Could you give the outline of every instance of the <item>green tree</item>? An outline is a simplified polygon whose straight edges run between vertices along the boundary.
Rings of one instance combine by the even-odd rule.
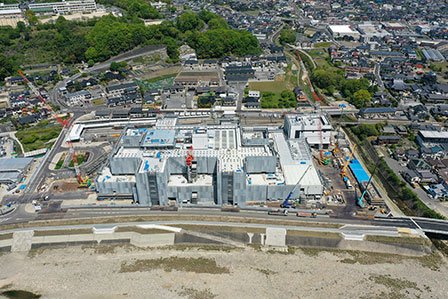
[[[178,17],[176,21],[176,25],[178,29],[182,32],[197,30],[201,30],[204,26],[204,22],[198,17],[198,15],[193,12],[189,11],[185,12],[179,16]]]
[[[281,44],[294,44],[296,41],[296,33],[294,30],[290,29],[282,29],[280,33],[279,40]]]
[[[34,12],[30,10],[26,10],[25,15],[25,16],[28,21],[30,25],[34,26],[38,24],[38,19]]]
[[[372,96],[368,90],[364,89],[360,89],[353,94],[353,104],[358,108],[362,108],[367,106],[370,104],[372,97]]]
[[[119,62],[115,62],[115,61],[110,64],[110,70],[114,72],[122,71],[125,67],[126,69],[127,63],[125,61]]]
[[[7,77],[12,76],[18,69],[18,65],[14,58],[5,56],[5,55],[0,53],[0,81],[3,82],[3,80]]]
[[[214,18],[209,21],[208,24],[209,29],[228,29],[230,28],[228,24],[225,19],[218,17],[219,18]]]

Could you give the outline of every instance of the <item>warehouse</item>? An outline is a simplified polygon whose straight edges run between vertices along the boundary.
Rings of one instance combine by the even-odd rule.
[[[337,38],[341,38],[346,36],[351,37],[356,40],[358,40],[360,37],[360,32],[357,31],[352,29],[349,25],[329,25],[328,28],[333,36],[333,37]]]
[[[24,176],[24,174],[28,171],[33,160],[32,158],[2,158],[0,161],[0,184],[5,184],[9,185],[16,184],[21,181]]]
[[[28,8],[35,13],[44,14],[48,13],[61,14],[84,13],[96,11],[97,8],[95,0],[72,0],[74,1],[69,1],[38,3],[30,3]]]
[[[321,144],[323,148],[328,148],[330,144],[331,140],[332,127],[328,119],[325,115],[313,114],[300,114],[296,115],[285,115],[285,123],[284,127],[285,133],[290,139],[297,138],[304,138],[309,145],[314,148],[319,148]]]
[[[129,128],[125,130],[110,159],[109,164],[98,177],[96,184],[100,199],[121,196],[127,196],[145,206],[164,205],[169,203],[213,205],[236,204],[243,206],[250,203],[284,199],[297,183],[298,187],[292,197],[313,199],[322,195],[323,189],[319,175],[314,166],[309,146],[304,138],[288,139],[282,130],[270,130],[258,128],[243,128],[237,125],[210,125],[206,127],[196,127],[180,126],[172,119],[168,122],[161,118],[152,128]]]

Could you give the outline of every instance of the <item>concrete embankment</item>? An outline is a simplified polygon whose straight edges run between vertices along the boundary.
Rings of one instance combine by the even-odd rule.
[[[431,253],[431,243],[422,236],[408,235],[400,235],[389,237],[369,235],[358,240],[349,240],[344,238],[342,234],[335,232],[327,232],[308,230],[294,230],[278,227],[255,227],[188,225],[140,225],[135,226],[105,226],[77,229],[63,228],[65,229],[26,229],[0,234],[0,251],[26,252],[34,248],[45,246],[66,246],[84,244],[127,243],[139,247],[157,247],[184,244],[204,244],[229,246],[237,248],[244,248],[248,245],[254,245],[266,248],[286,249],[290,247],[296,247],[362,251],[417,256]]]

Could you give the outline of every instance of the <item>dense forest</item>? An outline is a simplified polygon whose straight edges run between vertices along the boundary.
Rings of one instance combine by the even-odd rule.
[[[164,21],[159,25],[145,26],[143,21],[136,15],[127,14],[123,17],[105,16],[87,21],[69,21],[61,16],[53,23],[26,25],[20,21],[17,28],[5,27],[0,27],[0,72],[0,80],[15,73],[19,65],[24,65],[42,63],[62,63],[71,64],[83,61],[91,65],[138,46],[142,45],[161,44],[166,45],[170,61],[174,62],[178,60],[178,50],[179,46],[186,43],[197,51],[199,58],[218,58],[227,55],[243,56],[260,54],[260,49],[257,39],[247,31],[236,30],[229,27],[226,21],[218,15],[205,11],[199,13],[187,12],[181,14],[175,21]]]

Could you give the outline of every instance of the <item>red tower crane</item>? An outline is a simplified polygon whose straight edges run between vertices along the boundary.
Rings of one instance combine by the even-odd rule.
[[[54,112],[50,105],[47,104],[46,101],[38,89],[25,75],[22,70],[18,70],[18,74],[20,75],[31,90],[35,95],[41,102],[51,113],[52,117],[54,117],[62,126],[63,127],[67,127],[69,122],[69,119],[62,119],[59,115]]]
[[[194,159],[193,150],[193,146],[191,146],[188,151],[187,154],[186,159],[186,163],[187,167],[190,167],[191,166]]]

